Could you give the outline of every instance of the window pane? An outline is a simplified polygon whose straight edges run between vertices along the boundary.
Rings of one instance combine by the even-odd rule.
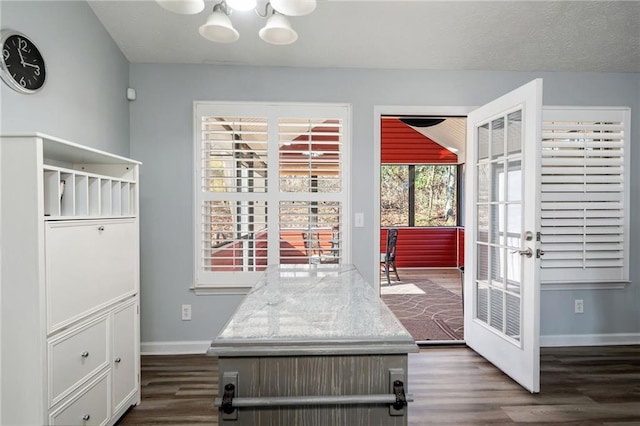
[[[208,271],[263,271],[267,265],[267,202],[247,201],[205,201],[202,206],[202,244],[203,270]]]
[[[457,165],[422,165],[416,166],[415,181],[415,226],[455,226],[457,214],[456,208],[457,204],[456,196],[457,170]]]
[[[305,264],[328,263],[340,263],[342,249],[341,226],[341,202],[293,201],[281,201],[279,216],[280,238],[280,264]]]
[[[306,192],[335,193],[342,191],[341,162],[342,128],[342,121],[337,119],[280,118],[278,123],[279,139],[280,192]]]
[[[202,118],[202,180],[201,189],[205,192],[266,192],[267,184],[267,124],[265,118],[229,117],[210,117]]]
[[[402,165],[385,165],[381,167],[381,181],[380,185],[381,191],[381,227],[398,226],[409,226],[409,167]]]

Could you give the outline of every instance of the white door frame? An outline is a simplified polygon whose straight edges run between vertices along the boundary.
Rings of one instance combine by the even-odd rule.
[[[380,177],[381,155],[381,117],[388,115],[405,115],[428,116],[454,116],[465,117],[477,107],[473,106],[374,106],[374,147],[373,166],[374,176],[373,180],[374,184],[374,202],[372,227],[373,235],[373,248],[371,255],[375,265],[379,264],[380,252],[380,238],[379,234],[380,230]],[[374,287],[376,292],[380,293],[380,278],[379,274],[374,274]]]

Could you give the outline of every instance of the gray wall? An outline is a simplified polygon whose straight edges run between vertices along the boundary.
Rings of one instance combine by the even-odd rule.
[[[24,33],[38,46],[46,62],[47,78],[44,88],[38,93],[31,95],[20,94],[0,82],[1,111],[0,133],[29,132],[40,132],[85,145],[125,156],[129,155],[129,106],[126,97],[129,75],[129,63],[101,24],[85,1],[42,1],[4,1],[0,1],[0,24],[2,29],[12,29]]]
[[[173,65],[129,64],[105,31],[87,4],[79,1],[57,2],[4,1],[0,3],[0,27],[16,29],[27,34],[40,46],[48,65],[48,80],[44,90],[35,95],[21,95],[1,84],[0,133],[38,131],[144,161],[141,173],[142,342],[208,341],[219,331],[242,298],[237,296],[195,296],[188,290],[193,281],[192,242],[192,109],[194,100],[345,102],[353,104],[353,211],[365,211],[365,228],[354,228],[354,262],[370,282],[379,267],[369,254],[378,232],[371,226],[374,207],[372,185],[374,105],[468,106],[482,104],[534,78],[544,77],[546,105],[602,105],[629,106],[633,109],[631,164],[640,164],[640,138],[636,130],[640,124],[640,74],[626,74],[403,71],[227,67],[203,65]],[[640,263],[640,168],[630,170],[631,192],[631,284],[624,290],[606,291],[542,292],[542,334],[640,333]],[[183,302],[193,304],[193,321],[180,322],[180,306]],[[584,298],[586,312],[582,316],[573,314],[574,298]],[[138,91],[138,100],[129,104],[125,97],[127,85]]]
[[[373,177],[374,151],[373,147],[374,105],[479,106],[537,77],[544,77],[544,105],[561,105],[631,106],[633,115],[632,130],[639,127],[639,74],[401,71],[391,70],[262,68],[194,65],[131,64],[130,85],[137,90],[138,99],[131,104],[131,156],[144,162],[141,174],[142,242],[142,342],[208,340],[215,336],[240,301],[240,296],[195,296],[188,290],[193,280],[192,244],[193,208],[192,182],[193,100],[241,101],[346,102],[353,105],[352,212],[365,212],[365,228],[353,228],[354,248],[353,261],[370,282],[379,267],[370,250],[378,234],[371,225],[374,211]],[[543,291],[541,334],[640,333],[640,264],[632,260],[631,277],[634,283],[623,290],[567,291]],[[631,259],[637,259],[640,252],[640,225],[637,214],[640,210],[640,169],[632,169],[630,182],[632,187],[632,226]],[[640,139],[637,132],[632,135],[631,164],[640,162]],[[180,305],[184,303],[193,304],[193,321],[180,321]],[[573,314],[574,298],[585,299],[585,314]]]

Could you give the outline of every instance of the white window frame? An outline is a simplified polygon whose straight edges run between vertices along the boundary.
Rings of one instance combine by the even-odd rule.
[[[255,193],[256,199],[268,202],[267,229],[278,229],[279,217],[278,213],[280,201],[308,200],[308,196],[303,193],[285,193],[279,191],[279,144],[277,123],[279,118],[287,118],[340,119],[342,123],[342,141],[341,156],[342,190],[335,195],[317,194],[320,199],[337,200],[341,203],[340,238],[341,264],[351,263],[350,199],[351,186],[350,167],[351,135],[351,105],[342,103],[282,103],[194,101],[193,108],[193,191],[194,196],[193,211],[193,233],[194,237],[193,248],[194,282],[191,289],[196,294],[246,294],[261,276],[264,272],[204,272],[201,266],[201,237],[202,221],[201,206],[205,198],[201,189],[201,167],[202,117],[217,116],[256,117],[266,117],[268,125],[267,172],[268,180],[266,193]],[[278,263],[280,249],[278,232],[268,232],[268,264]]]

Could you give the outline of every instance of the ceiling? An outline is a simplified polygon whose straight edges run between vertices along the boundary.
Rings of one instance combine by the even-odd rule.
[[[230,44],[215,44],[198,35],[198,27],[204,23],[216,2],[208,0],[204,11],[196,15],[180,15],[164,10],[153,0],[140,1],[88,0],[89,5],[131,63],[162,63],[229,64],[256,66],[453,70],[548,71],[582,71],[640,73],[640,1],[546,1],[376,0],[319,0],[316,10],[311,15],[289,18],[299,37],[293,45],[275,46],[262,42],[257,33],[266,21],[252,12],[234,12],[231,17],[234,26],[240,33],[240,40]],[[264,0],[257,0],[264,6]]]

